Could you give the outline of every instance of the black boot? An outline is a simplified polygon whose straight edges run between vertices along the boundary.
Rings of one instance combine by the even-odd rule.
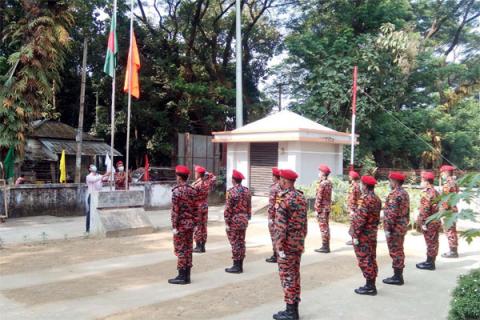
[[[427,260],[424,262],[416,264],[416,266],[418,269],[427,270],[435,270],[435,258],[431,257],[427,257]]]
[[[329,242],[323,242],[322,247],[318,249],[315,249],[315,252],[324,253],[330,253],[330,251]]]
[[[294,304],[288,304],[286,305],[286,309],[285,311],[281,311],[274,315],[273,318],[277,320],[298,320],[299,318],[298,306],[298,302]]]
[[[450,251],[447,253],[442,254],[442,257],[447,258],[457,258],[459,257],[458,253],[457,248],[450,248]]]
[[[234,273],[238,274],[243,272],[243,260],[234,260],[233,262],[233,266],[225,269],[225,272],[230,273]]]
[[[378,293],[377,292],[374,279],[370,280],[367,279],[366,284],[365,286],[355,289],[354,292],[361,295],[369,295],[374,296]]]
[[[191,277],[191,267],[187,267],[186,269],[185,280],[187,284],[190,284],[191,282],[190,275]]]
[[[275,252],[274,251],[271,257],[266,259],[265,261],[269,263],[276,263],[277,261],[277,256]]]
[[[403,269],[394,268],[394,274],[392,277],[384,279],[383,282],[383,283],[391,285],[402,285],[404,284],[403,273]]]
[[[177,277],[176,278],[170,279],[169,278],[168,283],[173,284],[177,284],[184,285],[190,283],[188,282],[187,281],[187,269],[179,269],[179,273]]]
[[[197,242],[196,245],[196,246],[193,250],[194,253],[204,253],[205,251],[205,243],[201,242]]]

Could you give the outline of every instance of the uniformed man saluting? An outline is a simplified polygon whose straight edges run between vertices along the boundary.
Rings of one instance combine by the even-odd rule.
[[[277,254],[275,250],[274,237],[275,210],[276,201],[278,194],[281,190],[279,185],[280,175],[280,170],[274,166],[272,169],[272,180],[273,184],[270,187],[269,197],[268,212],[268,227],[272,242],[272,247],[273,253],[271,257],[266,259],[266,262],[273,263],[277,263]]]
[[[193,232],[195,226],[198,218],[197,212],[196,199],[197,194],[194,188],[187,184],[187,180],[190,172],[187,167],[179,165],[175,169],[177,185],[172,190],[172,201],[171,220],[173,232],[174,252],[178,258],[177,262],[178,276],[167,281],[172,284],[188,284],[191,282],[190,277],[190,273],[192,266]]]
[[[360,177],[360,176],[356,171],[352,170],[349,173],[350,186],[348,194],[347,203],[347,205],[349,210],[349,214],[350,222],[356,209],[361,195],[361,191],[359,183]],[[348,240],[346,244],[349,245],[353,245],[353,244],[352,240]]]
[[[197,253],[203,253],[206,251],[205,247],[207,239],[208,208],[208,196],[210,191],[214,187],[216,180],[216,176],[211,173],[207,172],[206,169],[200,166],[195,166],[195,182],[191,185],[197,192],[198,219],[198,223],[195,228],[194,235],[196,246],[193,251]]]
[[[360,268],[366,281],[366,285],[358,288],[354,290],[355,293],[363,295],[377,295],[377,292],[375,283],[378,272],[378,268],[376,260],[377,234],[380,220],[381,201],[374,191],[375,186],[377,182],[375,178],[371,176],[364,176],[361,178],[362,186],[362,195],[360,199],[359,204],[353,215],[352,222],[351,235],[353,239],[354,249],[358,262]]]
[[[251,218],[251,194],[248,188],[241,184],[244,177],[242,173],[233,169],[232,180],[233,187],[228,190],[226,196],[226,203],[224,215],[227,236],[232,248],[232,252],[233,266],[225,269],[226,272],[231,273],[243,273],[243,261],[245,257],[245,240],[246,230],[248,226],[248,222]]]
[[[307,234],[308,225],[306,200],[302,192],[294,188],[294,184],[298,176],[293,170],[280,170],[280,186],[281,190],[278,195],[275,213],[274,233],[275,239],[275,247],[278,257],[279,274],[284,293],[284,299],[286,303],[286,310],[276,313],[273,318],[279,320],[294,320],[299,319],[298,307],[300,300],[301,289],[300,276],[300,266],[301,256],[304,251],[304,241]]]
[[[410,202],[408,193],[404,190],[402,186],[405,180],[405,175],[399,172],[391,172],[389,176],[391,191],[386,200],[384,207],[384,230],[390,255],[393,261],[392,265],[394,272],[393,276],[383,280],[383,283],[393,285],[404,285],[403,270],[405,266],[404,241],[408,228],[409,220]]]
[[[424,172],[422,175],[422,179],[421,184],[423,188],[420,202],[419,215],[417,219],[417,224],[421,227],[427,246],[427,261],[416,264],[417,269],[431,270],[435,270],[435,262],[439,247],[439,233],[441,226],[441,222],[437,220],[433,221],[427,223],[427,219],[432,215],[438,212],[437,198],[439,194],[435,189],[433,185],[434,183],[435,175],[431,172]]]
[[[440,169],[441,175],[444,181],[442,189],[442,194],[444,195],[452,193],[459,193],[459,188],[455,179],[453,175],[455,168],[449,165],[443,165]],[[456,227],[456,223],[453,223],[451,227],[445,230],[445,233],[447,236],[449,247],[449,252],[442,254],[442,257],[447,258],[458,258],[458,236]],[[441,210],[447,210],[452,211],[455,215],[458,211],[458,208],[455,206],[451,206],[446,202],[444,202],[441,207]]]
[[[329,220],[329,216],[331,211],[332,189],[332,184],[328,177],[331,171],[327,165],[323,164],[319,166],[319,185],[317,189],[316,199],[315,204],[315,210],[317,213],[317,217],[322,238],[322,247],[314,251],[322,253],[330,253],[330,237]]]

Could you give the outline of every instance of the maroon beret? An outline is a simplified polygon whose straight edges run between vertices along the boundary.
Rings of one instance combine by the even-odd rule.
[[[366,185],[371,186],[375,186],[377,183],[376,179],[372,176],[362,176],[361,181]]]
[[[232,173],[232,178],[241,180],[245,179],[244,175],[240,172],[234,169]]]
[[[331,173],[331,169],[326,165],[325,164],[321,164],[319,167],[319,170],[324,173],[326,174],[330,174]]]
[[[189,175],[190,173],[190,172],[189,168],[183,165],[177,165],[175,171],[178,174]]]
[[[288,180],[294,181],[298,178],[298,174],[294,171],[289,169],[283,169],[285,170],[280,170],[280,176]]]
[[[401,181],[405,181],[406,177],[405,175],[400,172],[393,171],[389,174],[388,178],[394,180]]]

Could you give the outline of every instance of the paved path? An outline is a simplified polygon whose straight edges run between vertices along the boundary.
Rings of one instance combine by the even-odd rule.
[[[0,306],[2,320],[32,319],[116,319],[271,319],[271,315],[283,307],[282,296],[276,265],[264,263],[264,258],[270,254],[271,246],[268,234],[266,217],[258,215],[252,219],[247,236],[247,258],[243,275],[226,274],[223,269],[230,264],[230,248],[224,234],[224,225],[220,222],[210,224],[207,254],[194,255],[194,267],[192,271],[192,284],[187,286],[173,286],[166,282],[175,272],[175,258],[172,253],[170,232],[165,229],[152,235],[112,239],[79,239],[42,244],[13,246],[0,251]],[[451,260],[439,258],[435,272],[417,270],[414,265],[424,258],[425,245],[421,236],[408,235],[406,243],[407,265],[405,273],[406,286],[396,287],[383,285],[380,279],[391,275],[390,260],[382,232],[380,233],[378,250],[380,274],[378,284],[379,295],[375,297],[364,297],[353,294],[353,289],[364,283],[356,263],[352,248],[343,244],[347,239],[347,226],[338,224],[332,224],[332,253],[327,255],[313,252],[320,244],[320,235],[315,220],[310,220],[306,251],[302,259],[302,301],[300,309],[303,319],[446,319],[450,297],[458,275],[480,267],[479,240],[469,246],[461,242],[461,259]],[[446,240],[442,235],[441,250],[446,250]]]

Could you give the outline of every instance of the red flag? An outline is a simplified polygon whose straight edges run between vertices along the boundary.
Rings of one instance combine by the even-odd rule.
[[[129,52],[128,58],[126,75],[124,85],[124,92],[128,94],[129,90],[129,86],[128,82],[129,76],[130,64],[132,64],[132,72],[130,85],[131,89],[131,95],[138,99],[140,97],[139,80],[139,75],[138,75],[140,67],[140,61],[139,54],[136,41],[135,34],[133,34],[132,37],[131,49]],[[130,55],[130,51],[132,52],[132,58]]]
[[[148,157],[145,153],[145,167],[144,165],[145,170],[143,178],[144,181],[148,181],[150,180],[149,173],[149,162]]]

